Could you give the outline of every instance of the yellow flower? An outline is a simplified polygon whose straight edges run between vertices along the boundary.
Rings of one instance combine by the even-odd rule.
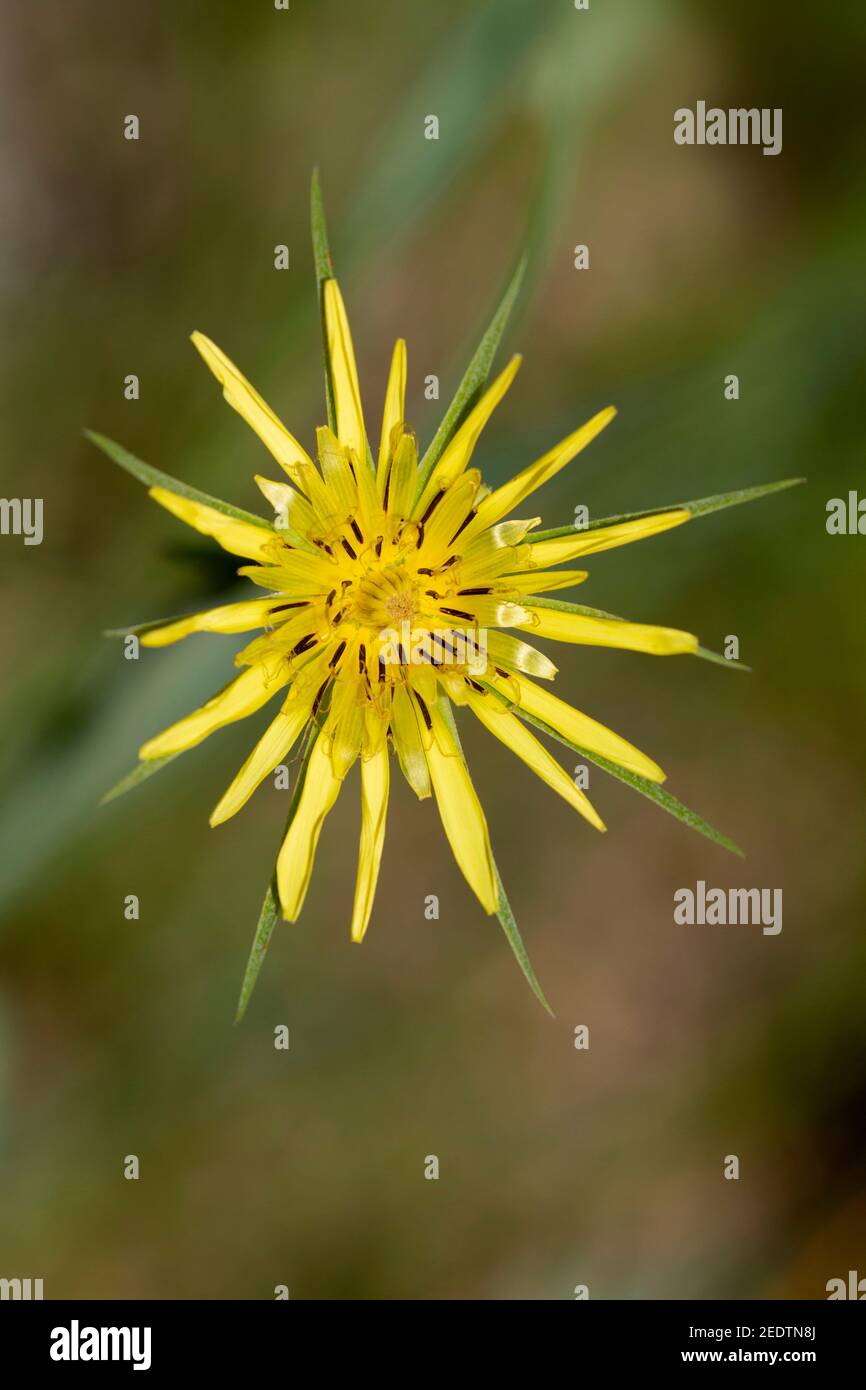
[[[180,753],[281,694],[280,710],[217,805],[212,826],[231,818],[312,726],[315,739],[298,806],[277,859],[277,880],[283,917],[294,922],[302,909],[322,825],[355,761],[361,764],[361,840],[351,936],[360,942],[369,922],[384,840],[392,748],[410,786],[420,798],[433,795],[458,865],[488,914],[501,906],[487,825],[449,716],[449,703],[467,706],[483,725],[600,831],[605,827],[583,792],[512,710],[526,710],[569,739],[654,782],[664,780],[660,767],[623,738],[560,700],[536,680],[551,681],[557,669],[525,636],[662,653],[695,651],[698,640],[686,632],[564,612],[538,605],[540,594],[580,583],[587,573],[550,568],[684,523],[690,512],[676,510],[558,540],[531,540],[540,517],[506,518],[573,459],[615,416],[612,407],[602,411],[505,485],[491,492],[471,462],[480,433],[514,378],[521,359],[513,359],[475,405],[426,479],[419,473],[416,438],[405,422],[406,348],[402,339],[394,347],[375,469],[368,454],[356,365],[344,303],[335,278],[324,286],[324,315],[337,430],[319,428],[316,463],[218,347],[198,332],[192,339],[231,404],[257,433],[285,472],[286,480],[255,480],[277,513],[273,528],[252,525],[156,486],[150,495],[181,520],[251,562],[239,572],[268,593],[266,598],[237,602],[148,630],[140,641],[162,647],[195,632],[263,631],[234,659],[243,672],[210,702],[142,745],[144,761]]]
[[[273,524],[172,481],[100,436],[90,436],[117,461],[150,484],[151,497],[181,520],[248,562],[239,571],[265,594],[141,629],[141,644],[161,648],[195,633],[257,633],[234,660],[240,674],[206,704],[141,746],[142,767],[117,790],[279,696],[280,709],[213,810],[210,824],[219,825],[241,809],[262,781],[299,746],[304,754],[290,821],[275,864],[279,910],[291,922],[302,912],[321,828],[355,762],[360,762],[360,844],[351,938],[362,941],[370,919],[384,841],[392,754],[418,798],[434,797],[454,858],[486,913],[498,913],[524,971],[539,994],[492,856],[487,823],[460,747],[451,707],[461,705],[597,830],[605,828],[588,798],[526,725],[530,723],[611,770],[694,827],[729,847],[729,842],[658,786],[665,778],[658,765],[627,740],[551,693],[556,666],[528,637],[660,654],[705,653],[691,634],[671,628],[636,624],[544,595],[582,583],[587,571],[557,567],[680,526],[692,517],[788,485],[777,484],[590,526],[541,534],[526,502],[578,455],[614,419],[614,408],[605,408],[505,484],[491,491],[473,462],[480,434],[517,374],[517,356],[461,416],[444,445],[419,465],[416,438],[405,421],[406,347],[399,339],[393,353],[375,459],[369,447],[351,333],[338,283],[318,256],[331,426],[318,429],[315,461],[218,347],[200,332],[192,340],[232,406],[261,438],[285,476],[255,479],[274,512]]]

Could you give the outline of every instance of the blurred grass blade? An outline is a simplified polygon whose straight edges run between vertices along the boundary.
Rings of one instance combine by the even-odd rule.
[[[525,947],[501,879],[498,867],[494,861],[499,900],[498,918],[514,955],[524,975],[536,997],[551,1017],[555,1016],[540,986]]]
[[[525,601],[535,607],[543,607],[617,622],[630,621],[607,611],[567,601],[554,599],[544,595],[539,596],[527,596]],[[719,665],[750,673],[751,667],[738,660],[728,659],[724,655],[700,646],[691,654]]]
[[[218,499],[176,479],[139,459],[116,442],[96,432],[84,430],[84,436],[113,461],[147,487],[161,487],[175,494],[210,507],[230,517],[271,530],[269,522],[263,518]]]
[[[491,321],[471,361],[439,427],[419,466],[418,497],[422,493],[432,471],[462,421],[476,403],[486,384],[494,358],[522,283],[526,267],[525,253],[520,259]]]
[[[584,529],[591,530],[676,510],[686,509],[695,518],[774,494],[806,482],[806,478],[794,478],[752,487],[686,502],[671,503],[664,506],[633,512],[613,515],[590,521]],[[574,525],[541,532],[533,533],[532,540],[561,538],[575,534]]]
[[[111,788],[101,799],[99,804],[104,805],[130,791],[179,756],[179,752],[160,757],[141,761],[134,769]]]
[[[235,1024],[242,1021],[267,953],[274,927],[280,915],[275,868],[263,902],[247,963],[236,1010]],[[303,751],[284,829],[281,844],[296,813],[316,735],[318,731],[314,726],[310,726]]]
[[[743,858],[743,851],[731,840],[713,827],[704,819],[658,785],[625,769],[596,753],[591,752],[567,739],[543,721],[529,715],[517,705],[511,705],[513,712],[523,719],[582,757],[587,759],[645,796],[687,826],[693,829],[718,845]]]
[[[336,416],[325,325],[323,287],[326,280],[335,277],[329,242],[318,168],[314,168],[311,182],[310,205],[312,242],[319,303],[319,310],[323,349],[323,357],[328,425],[332,432],[336,433]]]

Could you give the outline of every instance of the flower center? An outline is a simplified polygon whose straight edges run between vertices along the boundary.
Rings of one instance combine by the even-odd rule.
[[[358,586],[354,616],[361,623],[378,628],[399,626],[403,621],[411,622],[417,610],[416,596],[417,588],[403,566],[393,565],[378,571],[368,571]]]

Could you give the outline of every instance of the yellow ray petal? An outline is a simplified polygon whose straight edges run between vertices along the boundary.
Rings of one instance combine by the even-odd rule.
[[[509,712],[495,696],[480,694],[470,690],[468,694],[468,702],[474,713],[490,732],[523,761],[549,786],[600,831],[604,831],[605,826],[585,795],[574,783],[562,767],[519,718]]]
[[[692,513],[684,509],[676,509],[671,511],[637,519],[627,522],[576,533],[572,536],[531,542],[531,557],[534,564],[546,567],[570,561],[581,556],[610,549],[658,534],[689,521]]]
[[[312,750],[297,808],[278,856],[276,868],[278,891],[284,919],[295,922],[300,913],[311,877],[318,840],[324,820],[337,799],[343,781],[335,773],[327,748],[327,738],[320,733]]]
[[[333,733],[330,755],[336,775],[343,779],[360,754],[365,735],[365,713],[363,705],[358,702],[358,685],[353,673],[347,678],[343,677],[337,682],[338,689],[332,701],[332,723]],[[352,673],[357,672],[357,655],[358,645],[356,641],[349,646],[346,658],[347,667]]]
[[[310,717],[311,700],[290,696],[279,713],[260,739],[211,814],[210,823],[213,827],[226,821],[243,807],[260,784],[287,756]]]
[[[159,504],[189,526],[214,539],[227,551],[254,560],[275,560],[282,548],[280,539],[270,527],[254,525],[231,517],[213,508],[160,487],[149,489],[149,495]]]
[[[541,517],[501,522],[482,533],[466,547],[460,547],[461,561],[460,565],[461,587],[482,585],[495,575],[504,575],[525,570],[532,562],[530,547],[526,540],[531,529],[540,523]]]
[[[274,525],[276,530],[285,534],[292,544],[299,544],[308,549],[314,549],[307,538],[316,528],[316,515],[309,503],[290,483],[275,481],[256,475],[255,481],[265,497],[273,508],[276,515]]]
[[[367,448],[357,371],[349,324],[342,295],[336,279],[329,279],[324,282],[323,295],[326,336],[339,442],[352,449],[362,463],[366,462]]]
[[[347,518],[356,512],[358,505],[358,490],[347,450],[329,428],[322,426],[317,429],[318,456],[324,483],[330,496],[330,505],[339,517]]]
[[[428,567],[434,567],[443,562],[451,552],[451,542],[469,514],[479,491],[480,475],[477,469],[470,469],[450,487],[437,494],[428,506],[427,512],[420,517],[419,524],[423,529],[420,557]]]
[[[497,588],[507,591],[511,590],[521,595],[531,596],[559,589],[573,587],[584,582],[588,577],[588,571],[582,570],[545,571],[533,569],[517,574],[504,574],[497,577]]]
[[[408,431],[403,433],[396,445],[389,473],[386,477],[383,490],[383,496],[386,500],[386,510],[390,516],[403,517],[407,516],[410,509],[416,485],[417,469],[417,441],[414,433]]]
[[[504,633],[489,631],[486,635],[486,648],[491,664],[495,665],[500,664],[538,679],[553,680],[557,674],[557,667],[545,654],[523,641]]]
[[[608,407],[597,414],[542,457],[482,501],[478,508],[476,516],[464,533],[467,540],[511,513],[523,500],[554,476],[591,442],[616,415],[615,407]]]
[[[403,423],[405,410],[406,373],[407,366],[406,345],[404,339],[398,339],[394,348],[386,391],[378,459],[377,478],[380,496],[382,495],[390,451],[392,432],[395,426]]]
[[[533,635],[563,642],[617,648],[659,655],[677,654],[694,652],[698,645],[697,637],[685,631],[653,625],[637,624],[619,620],[602,618],[543,607],[534,607],[529,602],[526,606],[533,620],[525,626]]]
[[[289,472],[297,464],[311,462],[308,454],[224,353],[208,338],[199,331],[191,335],[192,341],[206,363],[223,388],[224,398],[252,428],[280,464]]]
[[[139,751],[139,758],[147,760],[179,752],[196,746],[217,729],[243,718],[261,708],[287,682],[288,674],[282,663],[277,672],[260,664],[249,668],[213,697],[204,705],[144,744]]]
[[[443,826],[459,867],[487,913],[495,913],[499,907],[496,873],[491,850],[486,820],[461,751],[457,747],[450,729],[438,707],[434,705],[428,711],[433,736],[425,750],[431,780]]]
[[[435,466],[413,510],[414,518],[422,516],[430,502],[441,489],[453,483],[467,467],[481,432],[513,381],[522,360],[521,356],[515,355],[493,383],[485,392],[451,440]]]
[[[241,566],[238,571],[241,576],[249,578],[261,587],[269,588],[279,593],[288,592],[300,597],[320,592],[327,593],[333,586],[338,572],[335,560],[320,550],[309,552],[283,546],[277,552],[270,564]]]
[[[162,626],[148,630],[140,635],[140,645],[148,647],[164,647],[180,640],[193,633],[203,632],[227,634],[244,632],[269,625],[270,611],[279,603],[279,599],[257,599],[220,606],[207,611],[169,622]]]
[[[351,928],[351,940],[358,942],[363,940],[370,917],[378,876],[384,840],[389,789],[389,756],[386,744],[382,744],[378,751],[361,762],[362,820],[358,870]]]
[[[537,686],[522,675],[513,673],[504,679],[497,676],[492,682],[497,690],[508,699],[514,699],[515,687],[520,710],[542,721],[571,742],[591,752],[595,752],[623,767],[654,782],[664,782],[665,775],[657,764],[626,740],[587,715],[575,709],[544,688]]]
[[[401,769],[408,783],[420,800],[429,797],[431,793],[429,774],[417,721],[411,699],[405,687],[401,685],[395,688],[391,710],[391,732]]]

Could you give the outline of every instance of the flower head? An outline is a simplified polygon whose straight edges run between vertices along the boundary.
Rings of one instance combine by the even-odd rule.
[[[550,689],[557,669],[535,640],[615,647],[657,654],[696,652],[697,638],[680,630],[632,623],[546,595],[581,584],[587,572],[562,566],[683,524],[694,514],[690,505],[541,534],[533,494],[574,460],[615,417],[612,406],[602,410],[500,488],[486,487],[475,459],[481,432],[513,381],[521,361],[515,356],[487,389],[478,392],[442,445],[419,462],[416,438],[405,419],[406,347],[400,339],[393,352],[375,458],[370,450],[350,329],[338,282],[329,273],[320,279],[331,425],[319,428],[314,459],[219,348],[200,332],[192,340],[232,406],[254,430],[283,471],[281,478],[255,478],[274,515],[271,522],[194,493],[96,437],[119,461],[151,482],[151,497],[181,520],[247,562],[238,570],[262,595],[142,629],[141,644],[161,648],[195,633],[256,633],[234,660],[240,673],[205,705],[148,740],[139,751],[143,764],[156,766],[279,697],[279,710],[210,815],[214,827],[231,818],[297,746],[304,754],[292,815],[276,860],[276,888],[281,916],[293,922],[302,911],[321,829],[355,763],[360,763],[360,851],[350,936],[360,942],[370,920],[384,839],[392,755],[418,798],[433,797],[458,865],[486,912],[499,914],[519,955],[522,948],[491,852],[487,823],[461,750],[451,706],[462,706],[597,830],[605,828],[587,797],[528,726],[532,724],[651,794],[665,776],[656,763],[621,736],[561,699]]]

